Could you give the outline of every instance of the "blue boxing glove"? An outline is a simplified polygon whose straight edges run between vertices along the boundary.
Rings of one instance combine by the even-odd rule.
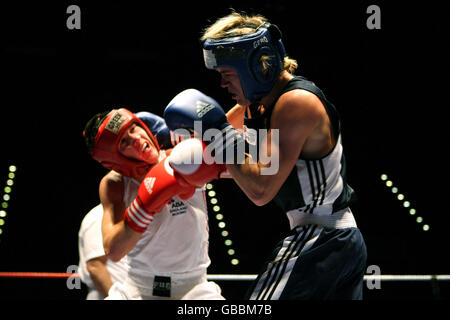
[[[161,149],[168,149],[173,147],[185,138],[191,138],[189,137],[184,137],[174,134],[169,128],[166,124],[163,118],[155,114],[148,112],[143,111],[135,114],[138,118],[144,122],[156,138]]]
[[[174,131],[177,129],[185,129],[192,131],[208,145],[207,149],[214,158],[215,162],[219,164],[226,163],[243,163],[245,159],[245,143],[240,133],[233,128],[228,122],[224,111],[217,101],[210,97],[195,89],[188,89],[181,92],[170,101],[164,112],[164,118],[168,127]]]
[[[213,128],[222,129],[227,123],[227,119],[224,111],[216,100],[195,89],[188,89],[181,92],[172,99],[167,106],[164,112],[164,118],[168,127],[172,130],[183,128],[181,129],[195,130],[197,134],[202,135],[207,130]]]

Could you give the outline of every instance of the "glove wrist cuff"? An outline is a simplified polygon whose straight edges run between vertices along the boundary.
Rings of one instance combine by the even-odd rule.
[[[211,143],[207,147],[211,155],[214,155],[215,163],[220,164],[241,164],[245,162],[246,155],[245,154],[245,142],[241,134],[232,126],[228,123],[221,126],[221,131],[213,138]]]
[[[147,229],[148,225],[152,222],[154,214],[150,214],[144,211],[139,204],[138,199],[135,199],[130,206],[126,209],[125,213],[124,218],[125,223],[133,230],[139,233],[143,233]]]

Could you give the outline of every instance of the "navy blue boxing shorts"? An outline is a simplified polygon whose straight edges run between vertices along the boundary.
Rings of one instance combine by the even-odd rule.
[[[248,298],[254,300],[362,300],[363,281],[366,265],[367,253],[365,243],[360,230],[354,227],[339,229],[329,229],[314,225],[307,225],[294,228],[286,238],[279,243],[266,264],[248,292]]]

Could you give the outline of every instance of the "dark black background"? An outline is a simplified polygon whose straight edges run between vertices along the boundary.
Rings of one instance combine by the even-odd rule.
[[[360,198],[352,208],[368,246],[368,265],[379,265],[383,274],[450,274],[448,242],[448,163],[447,156],[449,103],[447,99],[449,64],[448,10],[436,1],[424,4],[371,2],[276,1],[202,2],[189,1],[155,3],[66,1],[58,4],[32,3],[2,4],[1,117],[0,183],[6,184],[9,164],[17,166],[16,178],[0,238],[0,271],[30,271],[65,272],[68,266],[78,264],[77,233],[82,217],[98,203],[98,183],[106,171],[87,154],[81,133],[87,120],[95,113],[122,106],[136,112],[146,110],[160,115],[173,96],[187,88],[196,88],[215,98],[227,109],[234,103],[219,86],[219,75],[204,68],[199,38],[203,28],[234,9],[263,14],[281,28],[288,55],[299,61],[298,73],[313,80],[336,106],[342,115],[344,147],[348,164],[348,180]],[[231,181],[219,181],[214,184],[239,264],[231,265],[214,213],[210,214],[210,273],[257,273],[263,261],[288,228],[287,218],[272,204],[256,208]],[[83,299],[84,290],[67,290],[64,280],[0,279],[0,296],[12,298]],[[382,290],[365,290],[367,299],[429,299],[449,296],[447,284],[441,282],[440,291],[432,290],[431,283],[384,283]],[[413,218],[379,178],[385,172],[418,213]],[[367,8],[372,3],[381,7],[381,30],[369,30],[366,26]],[[72,3],[81,7],[81,30],[68,30],[66,9]],[[248,283],[221,283],[227,298],[241,298]],[[424,222],[430,226],[428,233],[421,230]],[[417,216],[424,217],[422,225],[415,222]]]

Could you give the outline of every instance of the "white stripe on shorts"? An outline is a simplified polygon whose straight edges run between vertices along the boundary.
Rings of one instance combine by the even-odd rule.
[[[323,229],[315,225],[308,225],[306,226],[296,227],[299,232],[284,239],[282,247],[279,251],[274,261],[269,262],[266,270],[260,277],[250,298],[252,300],[274,300],[278,299],[283,291],[289,277],[298,257],[302,251],[310,248],[314,243]]]

